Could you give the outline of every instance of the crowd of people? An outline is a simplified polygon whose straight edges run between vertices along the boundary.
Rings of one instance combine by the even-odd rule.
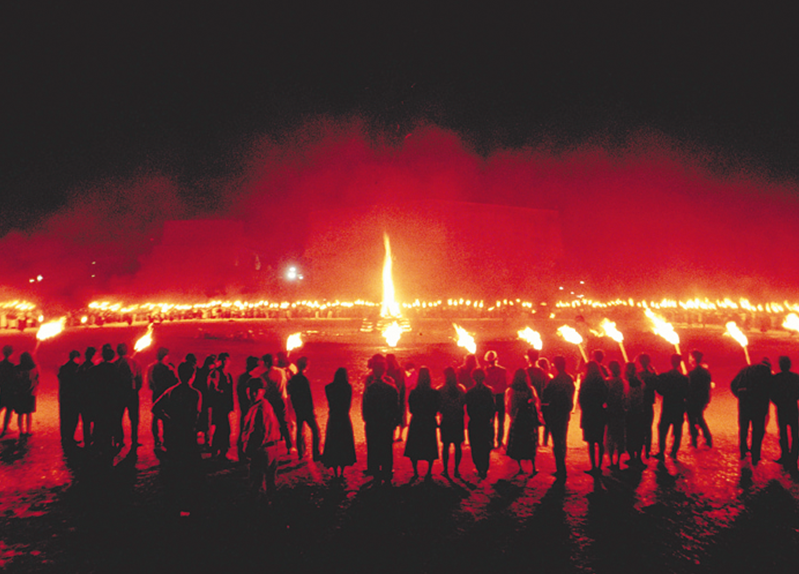
[[[395,442],[405,441],[403,455],[410,459],[416,480],[421,460],[429,480],[436,460],[442,458],[442,476],[450,478],[450,451],[455,452],[451,476],[460,477],[464,443],[468,442],[475,471],[481,479],[488,475],[491,451],[497,449],[518,463],[519,474],[526,472],[522,463],[528,460],[531,474],[537,473],[536,458],[539,448],[551,440],[557,480],[566,480],[566,439],[576,397],[580,410],[580,425],[591,465],[585,472],[600,476],[606,458],[610,470],[619,470],[626,452],[628,467],[644,467],[644,459],[678,458],[686,418],[692,447],[698,447],[700,433],[707,448],[713,448],[713,437],[704,416],[714,384],[700,351],[691,351],[689,372],[681,355],[671,356],[671,369],[658,375],[645,352],[624,366],[613,360],[606,367],[602,350],[596,350],[575,377],[567,372],[565,357],[557,356],[550,362],[532,348],[526,353],[527,367],[509,375],[493,350],[486,353],[481,363],[474,354],[443,371],[443,384],[436,389],[429,368],[400,363],[394,355],[375,354],[368,362],[369,373],[364,384],[361,416],[365,425],[366,471],[378,483],[392,482]],[[189,469],[205,454],[226,461],[233,446],[231,420],[237,401],[241,416],[235,444],[239,461],[248,461],[253,488],[269,500],[275,489],[277,463],[282,450],[306,457],[305,425],[311,433],[310,457],[330,469],[337,480],[357,461],[351,413],[353,391],[346,368],[339,368],[324,391],[329,413],[323,442],[316,418],[306,356],[291,364],[285,352],[247,358],[245,371],[234,380],[228,370],[229,354],[209,355],[200,366],[192,352],[175,368],[165,347],[157,350],[157,360],[144,370],[128,353],[127,345],[102,345],[99,361],[94,347],[72,352],[57,373],[61,444],[68,455],[82,450],[95,460],[110,461],[126,445],[122,421],[128,412],[131,450],[139,448],[140,392],[144,386],[152,392],[152,434],[155,449],[165,464]],[[729,385],[737,400],[741,460],[751,455],[751,464],[758,465],[770,403],[776,404],[782,464],[788,472],[796,473],[799,454],[799,375],[792,372],[789,357],[779,357],[779,373],[773,374],[769,360],[742,369]],[[21,441],[30,435],[39,375],[31,353],[23,352],[16,365],[10,360],[14,350],[6,344],[0,364],[0,412],[5,409],[2,434],[6,435],[13,413],[17,413]],[[660,420],[654,425],[655,397],[661,397]],[[79,421],[82,427],[82,441],[75,440]]]

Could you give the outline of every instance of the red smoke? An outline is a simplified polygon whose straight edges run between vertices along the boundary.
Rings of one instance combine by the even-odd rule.
[[[763,176],[715,169],[719,159],[641,135],[624,146],[588,145],[568,151],[540,149],[497,150],[486,157],[476,154],[456,134],[431,127],[419,128],[397,145],[388,145],[365,133],[361,125],[318,122],[277,141],[267,140],[250,145],[251,152],[240,160],[239,176],[225,181],[196,181],[189,185],[164,175],[149,175],[113,183],[93,183],[73,192],[70,204],[31,231],[10,233],[2,239],[5,284],[24,294],[39,273],[45,278],[33,286],[33,296],[81,304],[104,292],[145,296],[179,292],[218,295],[289,293],[279,278],[282,263],[313,264],[301,259],[308,243],[308,213],[314,210],[387,203],[400,208],[405,201],[433,199],[559,210],[565,251],[553,274],[564,279],[585,279],[595,295],[733,295],[766,296],[765,290],[792,289],[799,280],[799,202],[795,182],[770,182]],[[226,219],[238,232],[235,238],[220,237],[218,242],[191,241],[191,225],[178,254],[161,243],[165,221]],[[161,269],[179,258],[183,269],[196,265],[203,270],[186,281]],[[206,189],[200,201],[188,189]],[[480,228],[473,230],[474,241],[480,242]],[[196,233],[207,233],[207,227],[198,224]],[[488,266],[473,273],[490,273]],[[367,270],[354,271],[355,280]],[[517,264],[526,265],[522,253]]]

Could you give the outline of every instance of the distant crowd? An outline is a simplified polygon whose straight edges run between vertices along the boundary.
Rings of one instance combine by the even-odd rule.
[[[488,475],[491,450],[500,449],[517,463],[521,474],[526,460],[535,475],[538,448],[551,442],[558,481],[567,479],[566,439],[576,396],[580,411],[580,425],[590,458],[589,474],[601,475],[606,455],[610,469],[645,467],[644,459],[678,458],[686,418],[692,447],[697,448],[701,433],[705,447],[713,448],[713,438],[704,416],[715,386],[700,351],[690,352],[690,372],[679,354],[671,357],[671,369],[658,375],[647,354],[638,355],[637,362],[604,364],[604,354],[598,349],[580,368],[576,379],[567,371],[565,357],[557,356],[550,362],[532,348],[526,353],[527,367],[509,374],[490,350],[480,363],[475,355],[466,355],[462,364],[445,368],[441,385],[434,389],[431,370],[408,363],[401,365],[394,354],[375,354],[368,362],[369,373],[364,384],[361,416],[365,425],[366,471],[378,483],[392,482],[395,442],[404,440],[404,456],[410,459],[417,479],[420,461],[427,463],[425,479],[431,479],[434,461],[441,459],[443,477],[460,479],[464,443],[468,445],[475,470],[480,479]],[[157,350],[157,360],[144,369],[128,354],[127,344],[113,346],[88,347],[83,354],[73,350],[57,375],[61,443],[67,456],[81,452],[92,460],[110,464],[125,445],[123,422],[126,411],[130,425],[129,445],[133,451],[139,444],[140,392],[144,386],[152,393],[152,434],[155,448],[164,465],[188,471],[205,455],[225,460],[234,445],[240,461],[248,461],[253,489],[268,500],[275,491],[277,462],[283,448],[302,459],[306,455],[305,426],[311,431],[311,457],[331,470],[336,480],[357,461],[351,416],[352,390],[346,368],[339,368],[324,391],[329,413],[323,442],[316,418],[306,356],[290,362],[285,352],[247,358],[245,371],[235,379],[228,371],[229,354],[209,355],[200,366],[191,353],[175,368],[165,347]],[[779,357],[779,372],[773,374],[769,360],[742,369],[729,385],[738,402],[740,458],[759,464],[770,403],[776,404],[781,450],[780,462],[788,472],[796,473],[799,453],[799,375],[792,372],[789,357]],[[39,376],[32,354],[24,352],[14,365],[12,346],[5,345],[0,366],[0,414],[4,410],[2,435],[6,435],[15,412],[21,441],[31,434]],[[231,430],[231,417],[237,402],[240,412],[238,433]],[[654,425],[654,405],[660,396],[660,420]],[[657,446],[653,449],[653,428],[657,429]],[[455,455],[450,476],[450,451]]]

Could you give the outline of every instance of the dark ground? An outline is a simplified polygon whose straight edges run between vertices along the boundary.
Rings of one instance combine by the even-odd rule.
[[[556,484],[551,449],[538,452],[538,475],[516,475],[516,463],[494,450],[488,480],[478,481],[466,447],[460,480],[446,481],[437,460],[432,481],[413,481],[410,461],[402,456],[403,443],[396,443],[394,486],[378,488],[363,473],[365,460],[359,398],[366,358],[381,348],[376,336],[358,333],[352,321],[285,322],[181,323],[156,328],[156,345],[170,346],[174,363],[191,350],[202,359],[207,352],[230,351],[234,376],[241,372],[246,355],[277,350],[288,333],[304,330],[317,415],[322,430],[327,420],[322,388],[338,366],[348,366],[356,397],[352,412],[359,460],[340,484],[318,463],[297,460],[295,451],[280,458],[277,498],[269,509],[256,505],[247,490],[245,466],[204,460],[202,481],[194,488],[171,488],[153,455],[148,392],[142,392],[141,447],[136,458],[123,449],[113,469],[98,469],[63,457],[58,439],[55,371],[70,349],[138,338],[145,327],[107,327],[71,331],[41,346],[38,357],[43,377],[33,436],[23,445],[17,439],[16,421],[0,445],[0,564],[5,572],[213,572],[260,569],[278,571],[448,572],[520,569],[539,572],[698,572],[793,571],[799,563],[799,485],[774,462],[779,450],[773,419],[764,444],[764,461],[756,467],[738,460],[734,401],[727,385],[743,361],[740,350],[716,329],[680,329],[684,349],[703,347],[717,386],[708,414],[715,448],[690,448],[685,437],[678,461],[650,461],[644,471],[607,471],[597,480],[582,471],[589,467],[576,412],[570,426],[567,482]],[[430,323],[405,336],[396,352],[400,358],[430,365],[437,384],[443,367],[460,355],[444,325]],[[513,339],[517,326],[497,321],[465,323],[479,335],[480,353],[492,346],[509,369],[521,367],[524,344]],[[797,344],[783,333],[750,334],[752,358],[792,353]],[[628,335],[627,350],[631,357],[646,348],[663,371],[670,348],[648,334]],[[32,333],[3,336],[18,351],[34,348]],[[575,350],[551,338],[543,327],[546,357]],[[144,365],[154,359],[154,347],[138,357]],[[603,341],[610,360],[620,353]]]

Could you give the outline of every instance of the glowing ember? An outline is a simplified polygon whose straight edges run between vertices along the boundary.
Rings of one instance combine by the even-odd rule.
[[[518,331],[518,337],[523,340],[527,342],[535,349],[541,351],[543,346],[541,337],[539,333],[531,329],[530,327],[527,327],[523,330]]]
[[[734,339],[743,347],[745,353],[747,364],[752,364],[751,363],[747,347],[748,343],[748,339],[747,338],[734,321],[726,322],[727,333],[725,333],[729,335]]]
[[[788,330],[791,330],[799,332],[799,317],[794,313],[789,313],[786,317],[783,323],[782,322],[782,327]]]
[[[470,354],[474,354],[476,351],[476,344],[474,339],[472,335],[458,325],[453,323],[453,327],[454,327],[458,336],[457,345],[466,349]]]
[[[393,321],[387,328],[383,330],[382,334],[386,341],[389,347],[395,347],[398,343],[403,332],[402,327],[397,323],[399,322]]]
[[[152,336],[154,324],[150,323],[144,336],[143,336],[137,340],[134,346],[134,351],[139,352],[147,348],[152,344],[153,340]]]
[[[645,314],[653,323],[653,332],[660,336],[673,345],[678,346],[680,342],[679,335],[674,330],[673,326],[662,318],[654,314],[650,309],[646,309]]]
[[[573,344],[578,345],[582,344],[583,340],[582,336],[574,329],[569,326],[565,325],[558,328],[558,333],[568,342]]]
[[[387,234],[384,234],[385,257],[383,269],[383,299],[381,313],[381,317],[401,317],[399,306],[395,299],[395,293],[392,275],[392,259],[389,239]]]
[[[290,352],[295,349],[301,348],[304,344],[301,337],[301,333],[298,332],[290,335],[287,339],[286,346],[287,352]]]
[[[66,321],[66,317],[62,317],[62,318],[42,324],[38,330],[36,336],[37,340],[40,341],[46,340],[54,337],[61,333],[64,329]]]

